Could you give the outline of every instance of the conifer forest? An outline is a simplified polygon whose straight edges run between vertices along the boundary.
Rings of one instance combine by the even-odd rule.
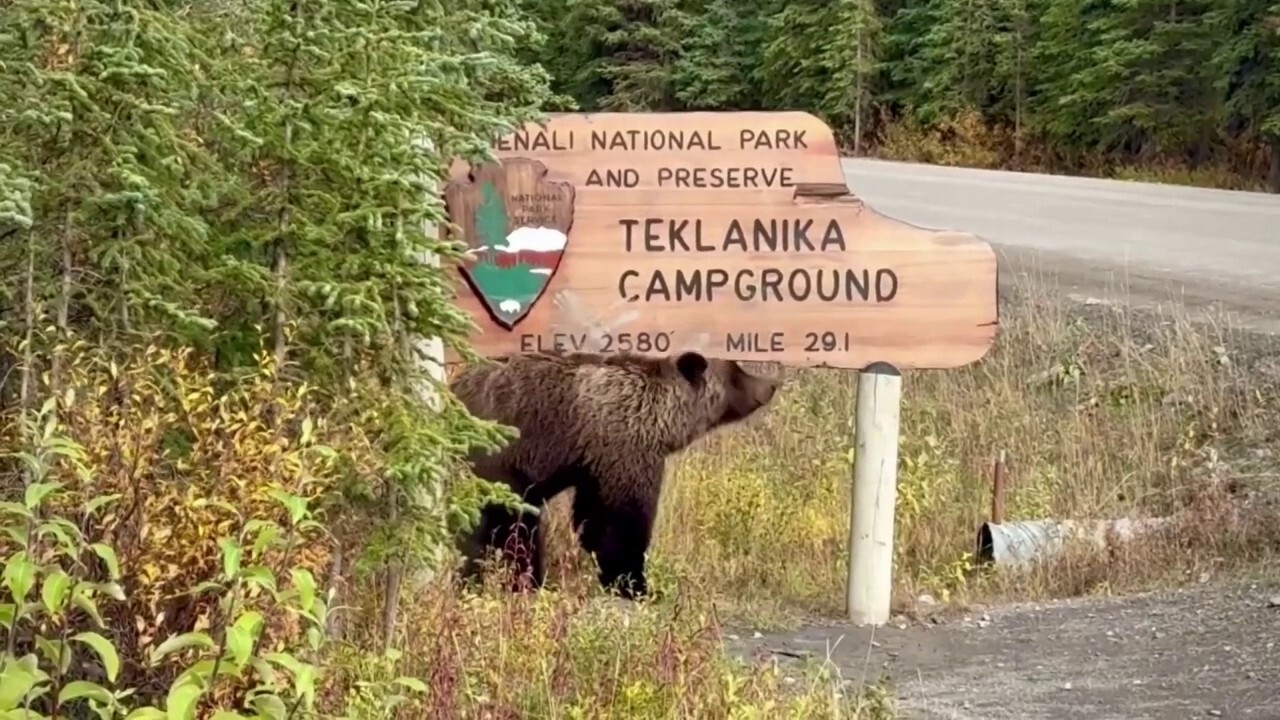
[[[804,109],[824,117],[850,152],[881,154],[903,159],[994,168],[1110,175],[1120,170],[1153,176],[1202,176],[1201,183],[1280,191],[1280,4],[1267,0],[534,0],[531,9],[547,42],[532,56],[550,72],[556,89],[587,110]]]

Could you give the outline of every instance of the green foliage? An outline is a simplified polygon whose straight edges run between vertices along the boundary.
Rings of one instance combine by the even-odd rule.
[[[684,21],[678,0],[630,0],[619,4],[615,25],[606,31],[603,40],[610,57],[599,66],[600,77],[611,85],[611,93],[600,101],[601,109],[612,111],[637,111],[670,108],[674,99],[673,70],[680,51],[679,31]]]
[[[839,132],[854,129],[857,113],[865,111],[871,100],[882,25],[871,0],[841,0],[835,3],[816,1],[784,3],[768,20],[768,33],[760,71],[761,80],[773,106],[785,108],[803,108],[817,113]]]
[[[1280,136],[1280,4],[1269,0],[1228,0],[1217,5],[1213,13],[1213,20],[1225,30],[1213,58],[1216,89],[1226,95],[1229,127],[1251,129],[1275,143]]]
[[[704,4],[692,9],[683,30],[682,51],[674,67],[672,80],[675,86],[675,98],[684,107],[691,110],[754,110],[762,107],[763,97],[756,81],[758,69],[762,61],[763,39],[766,28],[765,16],[757,12],[747,12],[748,8],[733,0],[709,0]]]
[[[185,336],[202,334],[209,326],[197,303],[198,274],[189,272],[204,256],[207,227],[193,210],[217,180],[203,173],[204,153],[185,135],[179,118],[194,108],[198,75],[197,52],[183,32],[182,21],[172,12],[124,3],[51,3],[20,1],[9,3],[0,18],[0,92],[0,162],[7,161],[30,182],[30,232],[44,239],[24,261],[31,261],[40,275],[57,273],[58,262],[79,278],[75,294],[40,295],[55,305],[58,317],[89,315],[100,333],[108,335],[155,323]],[[12,255],[0,259],[11,268],[18,264]]]
[[[220,538],[221,571],[216,578],[191,587],[186,594],[216,597],[219,621],[210,630],[194,630],[170,636],[153,649],[148,659],[121,657],[111,636],[119,631],[104,623],[105,603],[126,601],[121,581],[132,569],[123,566],[111,545],[90,541],[82,528],[99,520],[121,496],[100,495],[69,506],[65,501],[74,497],[56,477],[55,466],[66,465],[84,482],[94,482],[84,449],[63,434],[51,399],[33,416],[24,420],[24,435],[34,441],[29,449],[10,454],[24,465],[29,475],[21,501],[0,503],[5,550],[0,616],[4,649],[0,661],[0,712],[31,719],[65,717],[73,708],[86,707],[99,719],[193,718],[214,708],[212,718],[269,720],[314,716],[317,690],[322,679],[329,603],[308,569],[291,565],[291,554],[306,544],[306,536],[322,531],[304,497],[277,490],[271,497],[287,514],[287,524],[244,515],[232,504],[212,501],[238,520],[235,533]],[[182,668],[157,702],[135,688],[120,686],[122,662],[141,663],[154,667],[177,655],[183,657]],[[282,646],[263,643],[267,626],[285,617],[301,620],[300,643]],[[385,711],[396,704],[398,696],[383,686],[377,696]],[[421,693],[421,682],[397,677],[393,685]]]
[[[954,117],[964,108],[983,107],[995,81],[996,0],[978,0],[965,4],[944,0],[927,0],[907,3],[894,19],[889,41],[894,53],[889,72],[894,84],[906,91],[899,97],[913,108],[920,120],[929,123]]]
[[[424,232],[424,226],[446,221],[437,191],[453,157],[484,154],[491,138],[530,118],[546,95],[538,75],[512,66],[500,51],[487,49],[515,43],[527,29],[516,18],[460,13],[461,26],[441,37],[438,28],[452,25],[439,6],[395,3],[321,3],[306,5],[280,1],[264,3],[261,34],[239,39],[220,60],[235,80],[222,89],[226,102],[239,101],[245,112],[226,118],[218,133],[257,181],[241,188],[234,201],[276,221],[247,223],[242,212],[219,226],[227,248],[257,248],[235,268],[221,270],[229,284],[240,278],[251,281],[238,289],[248,298],[267,297],[297,323],[295,343],[309,369],[328,370],[339,353],[371,354],[384,363],[412,363],[397,351],[406,336],[439,337],[456,349],[470,329],[470,319],[447,301],[438,272],[423,268],[418,258],[425,252],[456,259],[459,249]],[[232,326],[239,318],[229,314],[219,320]],[[425,139],[433,149],[425,153],[416,145]],[[441,106],[466,111],[436,114]],[[281,69],[288,70],[281,83],[274,81]]]
[[[149,681],[127,700],[169,709],[223,704],[265,718],[310,705],[328,599],[308,573],[327,552],[317,541],[296,564],[276,542],[311,526],[305,516],[275,528],[236,503],[214,512],[185,496],[216,474],[234,494],[268,473],[319,472],[288,443],[307,441],[278,423],[329,421],[344,434],[325,462],[326,483],[344,475],[324,504],[333,543],[354,556],[341,569],[411,572],[430,567],[485,502],[511,500],[511,492],[471,477],[462,460],[474,449],[500,443],[509,433],[472,417],[442,389],[416,348],[428,337],[470,359],[470,318],[453,304],[451,278],[424,256],[457,257],[462,248],[437,237],[446,215],[439,190],[456,158],[488,157],[493,140],[537,116],[552,98],[546,71],[521,59],[542,40],[516,0],[462,0],[456,3],[235,1],[170,5],[126,0],[14,1],[0,17],[0,267],[0,427],[7,448],[32,448],[37,436],[20,430],[40,405],[57,397],[92,447],[97,482],[138,495],[130,513],[163,512],[118,560],[137,576],[127,599],[97,576],[102,569],[75,564],[113,544],[78,546],[79,536],[64,528],[70,543],[9,552],[13,593],[45,593],[49,602],[93,603],[107,621],[177,631],[175,654],[148,662],[143,628],[124,635],[50,621],[29,604],[15,603],[7,669],[25,690],[5,700],[45,703],[65,691],[107,703],[117,678],[142,674]],[[187,570],[163,535],[194,529],[203,557],[182,558],[199,574],[215,565],[204,542],[218,532],[223,573],[190,597],[185,616],[151,593],[176,590]],[[46,626],[80,653],[100,654],[79,676],[26,660]],[[188,367],[161,351],[148,356],[149,367],[120,368],[139,338],[199,358]],[[0,467],[4,503],[39,473],[11,459]],[[247,376],[272,400],[247,408],[220,402]],[[265,643],[273,621],[302,624],[292,650]],[[157,700],[150,681],[175,658],[186,664]],[[223,433],[252,452],[221,454]],[[36,518],[52,532],[62,527],[54,508]],[[149,498],[136,489],[165,475]],[[92,370],[76,365],[87,352],[97,363]],[[118,653],[122,676],[105,672]],[[113,523],[125,511],[103,508]],[[99,682],[102,692],[70,681]],[[375,705],[390,697],[379,684]]]
[[[539,59],[556,80],[558,90],[571,95],[583,110],[633,111],[677,109],[673,79],[681,52],[681,37],[689,22],[680,0],[537,0],[528,3],[540,19],[549,39]]]
[[[1214,48],[1207,3],[1185,2],[1171,13],[1169,5],[1138,2],[1100,8],[1090,3],[1073,2],[1051,5],[1042,23],[1046,41],[1037,48],[1046,75],[1045,86],[1054,92],[1038,104],[1053,137],[1069,141],[1074,133],[1083,133],[1090,143],[1104,151],[1117,150],[1140,156],[1150,155],[1157,145],[1199,150],[1209,141],[1222,100],[1211,89],[1211,78],[1207,72]],[[1053,118],[1044,102],[1055,99],[1061,115]]]

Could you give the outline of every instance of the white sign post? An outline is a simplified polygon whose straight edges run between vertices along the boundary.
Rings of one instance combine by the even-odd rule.
[[[886,363],[874,363],[859,374],[855,410],[855,455],[853,473],[852,507],[849,537],[850,561],[846,593],[847,617],[856,625],[884,625],[889,619],[891,597],[901,390],[901,374]]]

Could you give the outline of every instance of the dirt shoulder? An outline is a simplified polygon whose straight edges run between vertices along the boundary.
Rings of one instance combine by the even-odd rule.
[[[873,682],[886,674],[894,685],[903,718],[975,720],[1014,718],[1125,720],[1184,718],[1280,718],[1280,607],[1275,606],[1280,580],[1197,585],[1191,588],[1117,598],[1089,598],[991,608],[950,620],[913,622],[897,619],[891,625],[875,629],[819,624],[753,638],[751,630],[730,629],[726,649],[739,656],[773,656],[784,662],[798,662],[798,657],[829,658],[849,680]]]

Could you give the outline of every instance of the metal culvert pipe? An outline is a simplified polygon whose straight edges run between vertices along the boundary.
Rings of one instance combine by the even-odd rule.
[[[1050,519],[1003,523],[983,522],[977,533],[977,559],[978,563],[1004,566],[1021,567],[1061,553],[1069,541],[1085,542],[1099,549],[1105,548],[1110,537],[1126,542],[1134,538],[1169,525],[1173,519],[1168,517],[1143,519],[1088,520],[1080,521]]]

